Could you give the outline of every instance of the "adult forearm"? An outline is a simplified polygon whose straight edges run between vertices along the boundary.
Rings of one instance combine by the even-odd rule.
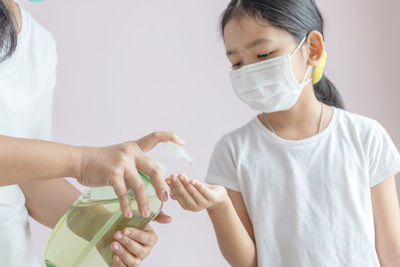
[[[49,179],[60,177],[77,177],[80,170],[80,158],[79,149],[76,147],[50,142],[36,140],[16,138],[4,136],[0,136],[0,186],[15,184],[29,181]]]
[[[29,215],[39,222],[51,228],[53,228],[59,220],[65,213],[75,200],[79,197],[80,193],[76,188],[64,179],[61,178],[55,179],[43,181],[27,182],[19,185],[25,196],[26,202],[26,206],[29,212]]]
[[[223,205],[207,211],[214,226],[219,245],[223,255],[230,264],[235,267],[256,267],[257,265],[256,248],[254,240],[250,236],[243,225],[233,206],[233,205],[229,198]]]

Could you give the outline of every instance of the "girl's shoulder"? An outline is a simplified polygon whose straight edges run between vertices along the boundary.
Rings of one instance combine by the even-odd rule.
[[[337,113],[337,123],[341,129],[342,130],[353,131],[367,133],[372,131],[377,127],[382,127],[378,121],[372,118],[359,114],[345,110],[337,108],[334,109]]]
[[[221,142],[224,142],[230,144],[234,144],[246,142],[249,138],[254,137],[255,133],[257,129],[256,124],[258,119],[259,118],[255,117],[248,122],[241,126],[223,135],[220,139]]]

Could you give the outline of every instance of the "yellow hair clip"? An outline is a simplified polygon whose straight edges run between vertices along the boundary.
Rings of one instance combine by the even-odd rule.
[[[312,80],[313,78],[313,84],[317,84],[322,78],[324,73],[324,68],[326,64],[327,60],[327,55],[326,51],[324,51],[322,56],[319,62],[316,67],[315,67],[313,71],[313,75]]]

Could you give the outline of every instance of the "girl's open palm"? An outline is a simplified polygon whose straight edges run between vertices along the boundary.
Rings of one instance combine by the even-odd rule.
[[[186,210],[193,211],[199,211],[205,209],[214,209],[214,208],[224,204],[229,198],[226,190],[223,186],[215,185],[203,184],[196,180],[188,179],[185,175],[181,174],[179,175],[171,175],[166,181],[170,188],[171,192],[171,198],[178,201],[182,208]]]

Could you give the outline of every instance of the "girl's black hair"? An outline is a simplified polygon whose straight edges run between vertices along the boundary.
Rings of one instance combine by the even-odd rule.
[[[8,58],[13,54],[16,49],[17,45],[18,34],[14,18],[9,8],[5,2],[5,0],[0,0],[0,62],[2,62]]]
[[[293,35],[298,42],[299,42],[313,30],[319,31],[323,36],[324,32],[324,20],[314,0],[232,0],[222,15],[221,20],[221,34],[223,35],[226,24],[233,18],[239,18],[245,16],[249,16],[258,19],[265,20],[274,26],[287,31]],[[324,75],[320,81],[314,85],[315,94],[318,100],[326,104],[340,108],[344,108],[344,103],[341,96],[332,82]]]

